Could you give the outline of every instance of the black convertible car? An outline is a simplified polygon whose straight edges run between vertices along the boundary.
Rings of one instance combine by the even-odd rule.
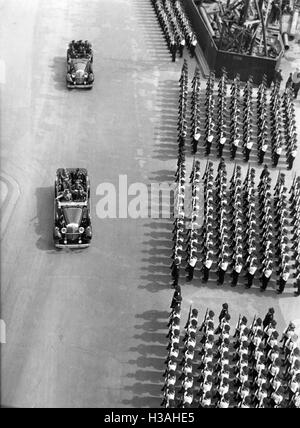
[[[92,237],[92,232],[90,210],[90,183],[87,171],[86,169],[78,169],[69,168],[65,169],[58,169],[56,174],[55,187],[54,214],[54,243],[57,248],[84,248],[89,247]]]
[[[83,43],[82,41],[76,42],[74,41],[70,43],[67,53],[67,77],[66,75],[67,87],[70,89],[78,88],[85,89],[92,89],[94,81],[93,65],[92,67],[93,59],[93,53],[91,45],[87,42]]]

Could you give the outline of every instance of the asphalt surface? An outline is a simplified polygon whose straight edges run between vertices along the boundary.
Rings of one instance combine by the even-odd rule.
[[[170,237],[171,221],[156,219],[99,219],[96,214],[98,184],[106,182],[118,185],[119,175],[127,175],[129,184],[137,182],[147,184],[172,180],[176,165],[176,134],[178,82],[182,61],[173,64],[167,51],[149,0],[90,0],[87,5],[81,0],[11,0],[7,2],[0,0],[0,48],[1,170],[5,177],[9,195],[1,196],[2,210],[9,218],[1,234],[1,317],[6,323],[7,344],[1,346],[1,404],[10,407],[157,407],[160,403],[160,392],[165,353],[165,327],[172,293],[170,289],[169,260],[172,244]],[[65,167],[88,167],[92,185],[93,221],[94,238],[91,248],[83,251],[54,251],[52,239],[53,211],[53,186],[56,168]],[[235,321],[240,311],[251,316],[263,312],[271,305],[275,307],[280,325],[299,316],[296,301],[290,294],[279,299],[273,294],[259,295],[255,292],[220,290],[195,283],[186,287],[184,309],[187,313],[190,302],[204,312],[208,305],[216,311],[225,300],[230,303]],[[65,86],[66,44],[73,39],[88,39],[93,42],[95,53],[94,69],[96,78],[94,90],[86,92],[67,91]]]

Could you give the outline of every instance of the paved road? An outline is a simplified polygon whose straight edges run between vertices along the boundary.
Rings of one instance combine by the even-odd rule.
[[[80,0],[67,1],[12,0],[0,2],[1,24],[0,44],[1,60],[9,74],[9,81],[1,83],[1,169],[14,178],[20,189],[20,197],[2,241],[2,316],[7,326],[7,344],[2,349],[2,404],[9,406],[84,406],[153,406],[159,404],[161,360],[151,359],[151,335],[159,326],[158,316],[160,308],[166,309],[169,298],[167,267],[160,283],[156,283],[149,268],[149,250],[154,252],[149,235],[154,227],[150,220],[100,220],[96,218],[97,186],[102,182],[118,183],[118,174],[127,174],[129,184],[136,182],[148,183],[164,163],[164,155],[157,140],[164,130],[160,130],[160,112],[164,107],[165,99],[176,102],[177,92],[176,82],[181,64],[172,65],[161,39],[159,30],[148,1],[90,0],[88,7]],[[66,165],[88,167],[92,181],[94,241],[90,250],[79,252],[57,252],[53,250],[52,239],[53,195],[52,190],[56,168]],[[64,81],[66,44],[72,38],[91,39],[95,47],[95,89],[90,92],[67,92]],[[155,227],[155,232],[160,230],[159,222]],[[163,291],[156,294],[160,285]],[[145,332],[146,341],[140,338]],[[143,29],[145,17],[147,26]]]
[[[170,222],[165,220],[97,219],[95,207],[100,198],[95,193],[100,182],[118,183],[119,174],[127,174],[129,184],[137,182],[148,184],[172,179],[176,164],[176,125],[177,85],[181,63],[172,64],[163,43],[149,0],[89,0],[88,8],[81,0],[51,0],[11,0],[7,2],[0,0],[1,27],[0,31],[1,97],[1,170],[15,181],[19,196],[1,242],[1,318],[5,320],[7,328],[7,344],[1,347],[1,395],[3,405],[21,407],[151,407],[159,406],[161,376],[165,351],[165,324],[171,295],[169,287]],[[94,240],[90,250],[73,252],[54,252],[52,242],[53,184],[56,167],[79,166],[88,168],[92,181]],[[96,85],[91,92],[67,92],[64,81],[66,44],[70,39],[91,39],[95,47],[95,63]],[[238,313],[247,296],[244,312],[250,315],[258,309],[263,312],[271,301],[279,308],[278,299],[258,296],[254,293],[247,294],[192,285],[186,291],[186,312],[190,301],[204,311],[209,304],[215,310],[226,299]],[[290,300],[281,300],[286,303],[285,313],[292,308]],[[285,316],[280,312],[278,316],[283,325]]]

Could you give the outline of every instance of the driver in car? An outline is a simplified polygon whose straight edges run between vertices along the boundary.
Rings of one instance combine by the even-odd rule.
[[[91,43],[87,40],[85,40],[84,44],[86,53],[89,55],[91,55],[92,51],[91,47]]]
[[[81,180],[77,179],[74,186],[72,188],[72,194],[75,200],[76,198],[77,200],[82,198],[85,192],[84,191],[84,186],[83,188]]]
[[[81,184],[83,183],[85,176],[84,178],[84,173],[78,168],[75,173],[75,181],[78,180],[80,180]]]
[[[63,200],[70,202],[68,201],[72,201],[72,194],[69,189],[66,189],[58,195],[56,199],[56,200],[65,199]]]
[[[61,175],[61,179],[62,185],[64,190],[69,189],[70,189],[71,185],[71,178],[67,170],[65,169],[64,169]]]
[[[84,45],[81,39],[79,42],[78,40],[77,46],[78,44],[77,49],[79,55],[83,55],[84,53]]]
[[[68,54],[69,56],[74,57],[76,53],[75,42],[75,40],[71,40],[73,41],[69,44]]]

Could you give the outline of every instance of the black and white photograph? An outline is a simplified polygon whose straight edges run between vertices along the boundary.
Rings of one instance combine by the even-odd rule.
[[[300,121],[300,0],[0,0],[0,407],[7,409],[101,408],[100,422],[129,426],[168,423],[201,424],[203,408],[300,408],[300,154],[298,148]]]

